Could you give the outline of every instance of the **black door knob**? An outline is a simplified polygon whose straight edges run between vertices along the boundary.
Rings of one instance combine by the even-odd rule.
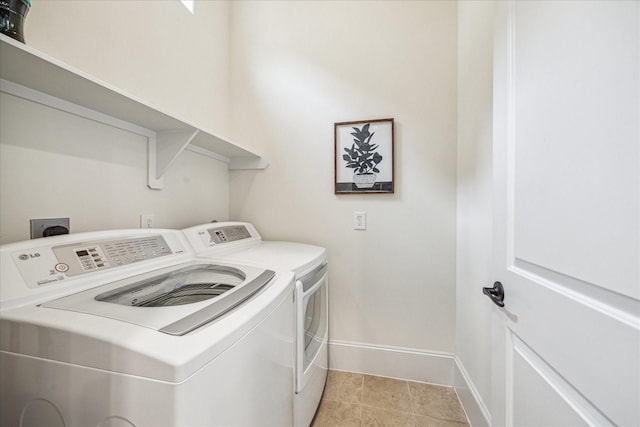
[[[495,281],[492,288],[483,287],[483,293],[489,297],[494,303],[500,307],[504,307],[504,289],[502,285],[499,281]]]

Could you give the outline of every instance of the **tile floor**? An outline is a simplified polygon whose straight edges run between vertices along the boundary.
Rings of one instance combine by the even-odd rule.
[[[329,371],[324,393],[311,427],[366,427],[370,426],[407,427],[460,427],[469,426],[466,416],[455,392],[451,387],[446,387],[341,371]]]

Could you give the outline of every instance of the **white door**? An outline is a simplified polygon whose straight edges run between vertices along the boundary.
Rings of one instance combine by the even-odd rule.
[[[494,117],[495,277],[504,285],[504,308],[495,307],[493,314],[494,359],[492,365],[492,425],[497,426],[560,426],[597,425],[640,426],[640,1],[527,1],[497,2],[494,62]]]

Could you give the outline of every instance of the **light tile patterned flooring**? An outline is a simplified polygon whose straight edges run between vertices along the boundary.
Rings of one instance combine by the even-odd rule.
[[[329,371],[324,393],[311,427],[367,427],[371,426],[406,427],[459,427],[470,426],[455,391],[450,387],[440,386],[341,371]]]

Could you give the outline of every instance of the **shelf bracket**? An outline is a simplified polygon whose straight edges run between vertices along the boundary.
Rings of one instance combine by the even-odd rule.
[[[229,170],[261,170],[265,169],[270,164],[267,160],[261,157],[256,158],[244,157],[232,157],[228,167]]]
[[[148,186],[152,189],[163,189],[163,175],[177,158],[198,134],[200,130],[194,129],[189,130],[159,131],[148,138]]]

